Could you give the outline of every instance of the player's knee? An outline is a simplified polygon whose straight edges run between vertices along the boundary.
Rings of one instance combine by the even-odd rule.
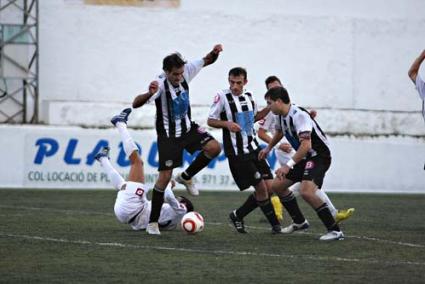
[[[299,191],[300,195],[305,199],[309,199],[315,195],[315,193],[314,189],[312,189],[308,187],[301,187]]]
[[[160,181],[163,183],[168,183],[171,179],[172,175],[172,171],[170,170],[166,170],[168,171],[160,171],[158,179]]]
[[[210,140],[212,141],[208,142],[204,150],[206,154],[212,158],[217,156],[219,155],[221,151],[221,147],[217,140]]]

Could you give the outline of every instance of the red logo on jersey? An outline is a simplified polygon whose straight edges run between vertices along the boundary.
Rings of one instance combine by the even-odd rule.
[[[306,164],[305,169],[311,169],[315,167],[315,165],[313,161],[308,161]]]
[[[217,94],[214,98],[214,104],[218,103],[220,100],[220,96]]]
[[[262,119],[258,121],[259,125],[264,125],[265,121],[265,119]]]
[[[137,195],[141,197],[143,196],[144,192],[144,190],[140,188],[137,188],[136,192],[134,193]]]

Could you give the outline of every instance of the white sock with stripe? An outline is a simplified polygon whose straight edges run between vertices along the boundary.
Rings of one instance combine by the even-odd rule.
[[[115,189],[120,190],[125,182],[125,181],[119,173],[115,170],[107,157],[101,157],[100,160],[101,165],[104,169],[104,170],[107,174],[109,179],[110,179],[112,184]]]
[[[118,122],[117,121],[116,126],[120,134],[124,149],[125,152],[128,157],[136,150],[137,151],[138,150],[137,146],[134,141],[129,132],[127,128],[127,124],[123,122]]]

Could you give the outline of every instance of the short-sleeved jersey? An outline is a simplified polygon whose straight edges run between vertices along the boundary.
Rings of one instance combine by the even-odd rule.
[[[191,114],[189,92],[189,88],[188,83],[197,75],[204,65],[203,59],[187,62],[184,67],[184,71],[183,75],[184,79],[176,88],[167,80],[165,73],[160,74],[155,80],[159,82],[159,91],[150,98],[149,102],[155,102],[156,108],[156,131],[159,136],[175,137],[179,137],[189,131],[191,126]]]
[[[291,105],[288,113],[286,116],[278,115],[278,121],[275,125],[276,129],[284,132],[287,139],[291,145],[296,150],[298,150],[301,139],[305,136],[310,136],[312,148],[308,151],[307,157],[313,157],[319,155],[325,157],[330,157],[331,154],[327,138],[325,134],[314,119],[312,119],[308,111],[291,103]]]
[[[245,91],[240,95],[237,96],[233,95],[229,89],[225,89],[218,92],[210,109],[209,118],[227,121],[232,121],[240,125],[241,131],[235,133],[230,131],[226,128],[223,128],[223,145],[226,156],[241,156],[247,154],[253,153],[259,146],[256,136],[256,132],[254,126],[255,120],[255,116],[257,112],[257,107],[252,95],[249,91]]]
[[[273,135],[274,135],[276,131],[276,127],[275,125],[279,118],[276,114],[275,116],[272,112],[269,112],[264,118],[259,121],[258,122],[259,128],[263,129],[269,132]],[[284,136],[276,146],[277,148],[280,143],[289,143],[285,136]]]
[[[425,83],[419,74],[416,77],[416,83],[415,81],[416,88],[422,101],[422,114],[425,121]]]
[[[147,200],[146,196],[150,188],[141,183],[131,182],[127,182],[126,185],[123,189],[118,191],[114,207],[115,214],[119,222],[128,224],[135,230],[145,229],[149,221],[151,209],[151,201]],[[176,199],[171,189],[167,187],[164,197],[165,202],[162,207],[158,223],[161,229],[170,230],[176,228],[182,218],[187,211],[186,207]]]

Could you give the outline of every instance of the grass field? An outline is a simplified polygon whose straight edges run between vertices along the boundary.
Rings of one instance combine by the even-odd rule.
[[[338,281],[344,283],[386,283],[390,282],[425,283],[425,195],[329,194],[337,207],[356,207],[355,215],[342,226],[346,236],[344,241],[320,242],[316,239],[325,231],[316,215],[303,201],[298,201],[312,226],[308,232],[289,235],[272,235],[258,210],[246,219],[250,234],[238,235],[228,224],[227,217],[230,210],[240,204],[246,197],[246,193],[234,192],[201,192],[201,196],[193,199],[196,208],[206,219],[206,230],[198,235],[187,235],[180,231],[165,232],[160,236],[149,236],[144,232],[137,232],[116,221],[112,209],[115,196],[114,191],[78,191],[0,190],[0,283],[49,283],[53,282],[80,283],[108,282],[131,283],[209,283],[213,282],[232,283],[287,283],[294,282],[329,283]]]

